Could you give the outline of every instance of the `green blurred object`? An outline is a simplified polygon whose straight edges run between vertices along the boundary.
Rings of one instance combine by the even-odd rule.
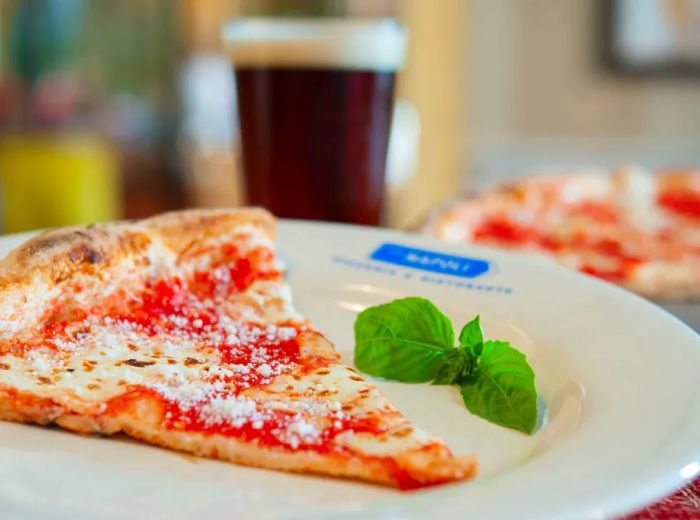
[[[15,232],[48,227],[78,224],[115,219],[121,215],[118,161],[114,150],[106,141],[93,134],[63,134],[56,132],[41,134],[36,132],[27,134],[3,135],[0,139],[0,187],[2,191],[3,232]]]
[[[17,5],[13,14],[9,37],[11,68],[29,84],[33,85],[45,73],[68,66],[73,63],[79,50],[80,28],[82,22],[84,9],[84,0],[25,0]]]
[[[242,4],[243,14],[247,16],[299,16],[310,17],[320,16],[333,17],[347,15],[347,0],[248,0]]]

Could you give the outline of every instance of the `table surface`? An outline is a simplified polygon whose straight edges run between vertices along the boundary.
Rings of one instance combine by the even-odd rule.
[[[673,494],[650,506],[625,517],[621,520],[700,520],[700,477],[692,483]]]

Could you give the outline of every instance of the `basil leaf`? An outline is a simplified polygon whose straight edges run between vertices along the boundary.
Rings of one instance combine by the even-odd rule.
[[[529,433],[534,430],[537,417],[537,396],[534,384],[534,374],[524,355],[506,342],[498,341],[486,341],[473,374],[461,382],[460,387],[465,405],[473,413],[494,423]]]
[[[481,348],[484,340],[483,333],[480,323],[480,317],[478,314],[474,319],[467,323],[462,329],[459,336],[460,345],[471,348],[474,355],[479,356],[481,353]]]
[[[359,370],[374,376],[406,382],[428,382],[435,378],[446,354],[454,350],[454,334],[451,322],[433,303],[423,298],[411,297],[366,309],[357,316],[354,327],[356,344],[354,362]]]
[[[432,384],[436,385],[447,384],[458,384],[463,380],[471,375],[476,365],[476,358],[468,347],[461,347],[458,349],[454,349],[445,355],[441,365]]]

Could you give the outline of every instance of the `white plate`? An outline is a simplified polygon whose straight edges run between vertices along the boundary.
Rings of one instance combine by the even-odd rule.
[[[3,517],[44,518],[162,517],[291,518],[446,518],[448,514],[466,518],[598,518],[625,512],[661,497],[697,474],[700,469],[700,394],[697,388],[700,365],[700,338],[677,319],[638,297],[613,286],[542,261],[474,246],[451,246],[422,237],[389,231],[287,221],[280,225],[279,250],[288,267],[297,307],[334,341],[346,361],[352,361],[352,324],[356,313],[365,307],[409,294],[429,297],[448,313],[458,327],[479,312],[488,337],[509,339],[527,354],[537,374],[537,385],[542,401],[543,423],[533,437],[495,426],[467,413],[456,391],[449,387],[378,382],[382,389],[413,420],[446,440],[458,452],[477,451],[482,466],[475,480],[412,493],[347,481],[272,472],[190,457],[124,440],[82,437],[52,429],[0,423],[0,508]],[[488,261],[488,272],[472,278],[436,273],[368,258],[385,241]],[[428,252],[395,257],[416,265],[467,271],[483,263],[446,259]],[[19,240],[12,237],[0,241],[2,254]]]

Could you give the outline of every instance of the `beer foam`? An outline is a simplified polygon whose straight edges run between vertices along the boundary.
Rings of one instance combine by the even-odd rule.
[[[225,26],[222,33],[224,45],[235,65],[241,67],[264,66],[297,68],[308,67],[321,67],[362,70],[395,71],[403,64],[406,42],[405,32],[398,23],[390,19],[288,18],[240,18]]]

